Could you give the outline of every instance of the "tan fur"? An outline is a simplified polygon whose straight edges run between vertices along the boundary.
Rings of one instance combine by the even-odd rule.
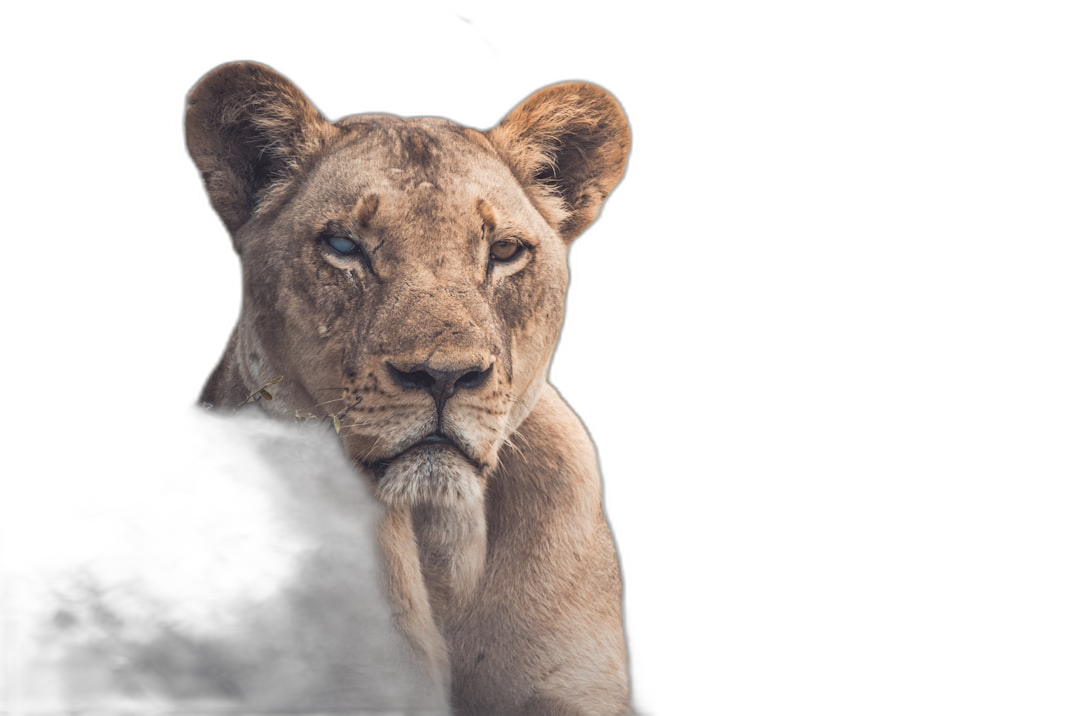
[[[558,85],[536,92],[487,133],[439,119],[356,114],[331,125],[289,81],[260,64],[238,63],[217,68],[189,94],[188,147],[241,258],[245,281],[242,313],[224,356],[204,388],[202,402],[230,409],[267,386],[274,396],[259,405],[277,417],[317,416],[337,421],[345,447],[388,511],[379,531],[388,587],[402,629],[448,691],[458,714],[620,714],[630,711],[618,563],[602,507],[595,453],[583,427],[545,378],[561,324],[567,281],[567,245],[596,218],[603,201],[622,176],[629,147],[629,127],[616,101],[604,90],[582,82]]]

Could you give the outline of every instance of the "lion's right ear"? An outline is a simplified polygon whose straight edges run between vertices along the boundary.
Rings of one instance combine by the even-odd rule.
[[[317,152],[336,130],[291,82],[268,67],[256,63],[240,62],[220,66],[203,77],[187,96],[186,139],[189,152],[202,175],[211,202],[232,235],[263,206],[276,189],[287,184],[308,158]]]

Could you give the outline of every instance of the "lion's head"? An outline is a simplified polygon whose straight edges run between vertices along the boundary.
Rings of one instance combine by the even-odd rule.
[[[357,114],[332,124],[287,80],[265,66],[240,62],[212,70],[189,94],[187,145],[241,259],[244,280],[242,313],[226,355],[204,390],[203,401],[228,407],[282,375],[266,408],[279,415],[336,416],[349,456],[372,470],[380,498],[415,504],[475,496],[542,390],[562,320],[569,243],[594,220],[604,199],[622,176],[629,146],[629,128],[619,105],[606,91],[585,83],[561,84],[536,92],[489,132],[476,131],[442,119]]]

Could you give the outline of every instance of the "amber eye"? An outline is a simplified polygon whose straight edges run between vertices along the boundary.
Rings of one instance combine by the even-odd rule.
[[[516,258],[523,252],[525,247],[520,242],[509,240],[502,240],[492,243],[490,250],[490,256],[493,261],[502,262],[508,262]]]

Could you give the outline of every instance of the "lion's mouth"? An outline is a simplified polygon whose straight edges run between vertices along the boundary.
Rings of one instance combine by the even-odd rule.
[[[483,466],[464,449],[457,440],[439,431],[435,431],[406,447],[396,454],[378,461],[371,466],[374,471],[377,480],[382,478],[389,466],[404,456],[424,452],[436,453],[442,451],[454,452],[464,458],[478,470],[482,470]]]
[[[458,449],[461,449],[453,439],[439,431],[437,431],[427,435],[409,448],[421,445],[449,445]]]

